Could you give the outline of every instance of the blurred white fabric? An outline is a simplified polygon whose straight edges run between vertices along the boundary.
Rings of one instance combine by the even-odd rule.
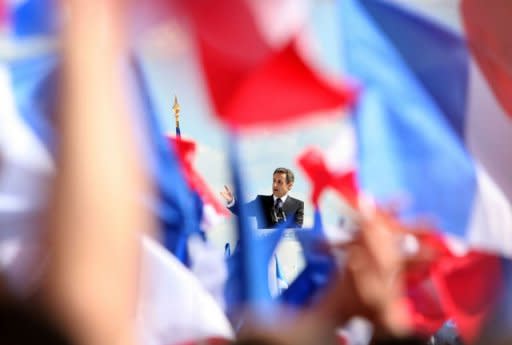
[[[138,312],[138,328],[142,344],[149,345],[169,345],[182,343],[188,341],[211,337],[219,337],[229,339],[234,339],[234,333],[222,310],[212,297],[203,287],[197,278],[160,244],[147,237],[142,240],[143,249],[140,300]]]
[[[55,170],[49,153],[31,130],[26,126],[18,112],[12,91],[9,73],[5,66],[0,65],[0,141],[0,272],[5,275],[8,284],[14,292],[24,294],[36,277],[41,268],[38,256],[41,218],[41,214],[45,207],[48,188]]]

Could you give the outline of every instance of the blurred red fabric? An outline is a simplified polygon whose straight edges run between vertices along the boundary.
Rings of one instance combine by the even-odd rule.
[[[249,6],[248,0],[225,0],[220,2],[211,0],[183,1],[183,8],[191,21],[209,93],[217,115],[224,122],[233,128],[245,128],[261,126],[281,126],[288,125],[293,121],[310,116],[319,111],[333,109],[351,104],[355,98],[355,90],[340,83],[335,85],[326,81],[307,64],[298,52],[295,36],[290,38],[287,44],[279,47],[272,46],[259,27],[253,7]]]
[[[6,0],[0,0],[0,28],[6,25],[7,21],[7,7]]]
[[[318,207],[319,199],[324,190],[331,188],[342,196],[353,208],[357,208],[357,204],[358,188],[356,178],[355,170],[343,171],[334,171],[328,167],[323,152],[316,148],[312,147],[305,150],[297,159],[297,163],[303,170],[308,177],[312,185],[311,192],[311,200],[315,207]]]
[[[182,138],[177,138],[169,135],[167,138],[170,145],[177,154],[185,179],[189,185],[189,187],[199,194],[204,204],[209,204],[214,208],[217,214],[227,217],[230,215],[225,205],[220,202],[217,198],[201,175],[194,169],[193,161],[196,150],[196,144],[194,141]]]
[[[463,21],[471,50],[474,55],[492,90],[507,114],[512,117],[512,26],[512,2],[508,0],[463,0],[462,7]]]
[[[416,266],[406,274],[407,301],[410,308],[412,323],[418,332],[427,335],[433,334],[449,319],[454,321],[461,336],[466,343],[472,343],[478,335],[485,319],[492,311],[503,287],[503,275],[500,257],[477,251],[471,251],[461,256],[452,253],[441,236],[434,234],[425,234],[419,238],[422,246],[427,246],[437,252],[437,258],[431,262],[420,267]]]

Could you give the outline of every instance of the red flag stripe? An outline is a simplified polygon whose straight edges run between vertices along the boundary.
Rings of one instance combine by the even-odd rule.
[[[354,101],[355,93],[353,89],[342,85],[334,86],[323,79],[309,66],[299,54],[295,42],[296,36],[290,36],[287,44],[278,49],[274,48],[259,28],[254,6],[264,6],[255,1],[250,7],[248,0],[225,0],[221,2],[204,0],[184,2],[184,7],[192,21],[207,86],[217,115],[223,121],[232,127],[243,128],[261,126],[285,126],[297,120],[309,117],[321,111],[349,105]]]
[[[512,23],[509,18],[512,18],[512,3],[508,0],[488,0],[484,2],[477,0],[464,0],[462,3],[462,11],[464,24],[467,34],[471,49],[492,90],[507,114],[512,117],[512,77],[512,37],[510,33],[512,32]]]
[[[331,188],[340,194],[353,208],[357,208],[358,190],[356,179],[356,174],[354,170],[344,171],[334,171],[327,166],[323,152],[316,148],[308,148],[298,157],[297,161],[298,165],[302,168],[308,177],[312,185],[311,200],[315,207],[318,207],[319,199],[321,195],[327,188]]]
[[[196,149],[196,143],[190,140],[182,138],[177,139],[176,137],[168,136],[168,141],[175,151],[177,153],[184,176],[191,189],[195,190],[200,196],[203,202],[203,203],[212,205],[216,212],[220,215],[225,216],[229,216],[229,213],[226,208],[216,197],[206,182],[193,166],[193,161]]]
[[[439,236],[435,234],[424,234],[419,238],[421,244],[437,249],[438,257],[428,265],[416,267],[406,273],[407,298],[410,309],[412,322],[418,332],[426,335],[430,335],[437,331],[446,320],[451,319],[455,322],[462,337],[468,344],[474,341],[485,319],[493,308],[500,290],[503,285],[503,279],[500,259],[494,255],[473,251],[461,256],[454,255]]]

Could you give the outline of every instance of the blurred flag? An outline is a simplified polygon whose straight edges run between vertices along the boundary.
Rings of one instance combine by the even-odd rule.
[[[7,23],[7,29],[10,34],[15,37],[20,38],[51,35],[56,34],[59,26],[60,17],[60,12],[58,9],[58,0],[21,0],[17,1],[9,0],[0,0],[0,28],[2,21],[2,13],[4,19]]]
[[[206,230],[218,223],[224,218],[231,216],[225,205],[219,201],[215,194],[208,185],[202,176],[197,171],[194,167],[193,161],[196,150],[196,142],[182,137],[167,136],[169,143],[177,154],[185,179],[192,190],[197,193],[201,199],[203,206],[202,228]]]
[[[47,206],[48,188],[54,175],[54,162],[50,152],[59,143],[52,124],[56,107],[58,58],[52,54],[16,60],[13,64],[0,64],[0,95],[3,101],[0,106],[0,196],[0,270],[9,287],[19,294],[24,294],[40,276],[41,255],[47,255],[41,248],[41,219]],[[233,333],[219,305],[197,279],[173,256],[151,240],[145,239],[143,243],[142,258],[140,307],[137,316],[142,322],[142,337],[150,344],[168,345],[180,341],[217,336],[228,339],[233,338]],[[199,231],[197,204],[183,179],[177,162],[149,110],[147,116],[150,147],[146,161],[160,191],[154,209],[165,230],[165,243],[181,261],[186,261],[188,240],[191,235]],[[224,285],[210,279],[217,289]],[[222,266],[222,254],[220,254],[218,262]],[[178,314],[169,310],[183,310]],[[189,307],[198,304],[201,308]],[[209,255],[208,262],[214,262]],[[197,264],[194,269],[201,271]],[[144,90],[139,90],[144,98]]]
[[[30,57],[24,57],[0,65],[0,93],[2,100],[0,107],[0,209],[0,271],[11,288],[18,293],[25,293],[39,277],[40,263],[45,261],[38,256],[47,254],[39,248],[43,213],[47,205],[48,189],[54,176],[54,163],[52,155],[58,146],[58,134],[54,129],[53,123],[58,105],[58,56],[54,54],[39,54],[37,49]],[[180,264],[176,265],[177,260],[154,243],[149,245],[146,240],[143,245],[143,257],[141,279],[140,309],[137,316],[143,320],[143,336],[148,343],[167,345],[176,341],[219,336],[226,339],[232,338],[233,334],[220,306],[198,280]],[[127,75],[135,74],[136,96],[141,95],[143,116],[139,119],[141,136],[136,138],[142,144],[149,173],[154,179],[158,196],[153,199],[141,195],[141,202],[147,202],[154,212],[162,227],[164,245],[182,262],[188,263],[190,258],[188,254],[189,236],[200,233],[201,203],[197,196],[190,190],[183,177],[180,165],[173,150],[169,146],[153,111],[143,73],[138,61],[127,69]],[[19,38],[33,37],[55,33],[53,1],[19,1],[6,7],[9,24],[8,32]],[[189,313],[180,313],[181,329],[172,328],[176,314],[163,307],[176,304],[199,303],[202,308],[181,308]],[[208,289],[222,289],[225,277],[225,272],[221,282],[210,279]],[[201,272],[203,258],[192,262],[196,271]],[[222,254],[216,262],[222,265]],[[210,257],[208,262],[214,264]]]
[[[146,237],[142,240],[143,249],[140,299],[137,322],[141,343],[147,345],[167,345],[187,343],[193,344],[198,339],[215,338],[219,340],[213,344],[223,344],[234,337],[234,333],[223,311],[194,275],[173,256],[158,243]]]
[[[510,34],[512,27],[510,20],[512,13],[512,2],[505,0],[489,0],[484,3],[476,0],[462,0],[462,16],[464,23],[470,48],[495,96],[510,117],[512,117],[512,99],[510,96],[512,93],[512,61],[509,53],[512,48],[512,40]]]
[[[356,178],[356,173],[353,167],[345,169],[341,166],[337,167],[333,166],[328,163],[329,157],[318,148],[313,147],[305,149],[297,159],[297,163],[303,170],[309,179],[312,186],[311,196],[311,200],[314,206],[318,208],[320,195],[328,188],[332,189],[338,193],[341,197],[353,207],[357,207],[358,188]]]
[[[405,220],[428,216],[444,234],[463,239],[473,246],[512,255],[512,216],[509,202],[487,173],[486,168],[479,165],[472,154],[487,137],[498,136],[504,146],[512,146],[512,123],[501,111],[485,88],[477,65],[471,61],[464,39],[426,19],[384,1],[349,0],[341,2],[341,12],[343,16],[346,61],[348,72],[359,79],[364,86],[354,119],[357,136],[358,166],[358,183],[361,189],[381,202],[401,200],[407,202],[401,215]],[[505,171],[512,169],[512,157],[501,148],[493,152],[495,164]],[[502,118],[501,129],[482,131],[482,127],[473,128],[479,123],[496,124],[495,118]],[[503,136],[503,130],[510,130],[511,135]],[[420,44],[429,49],[417,49]],[[507,184],[499,184],[506,191]],[[486,97],[486,102],[478,102]]]
[[[250,223],[244,200],[244,184],[241,173],[238,142],[235,135],[231,135],[229,143],[229,149],[230,167],[232,174],[235,200],[240,204],[236,220],[238,242],[233,254],[227,260],[228,269],[229,273],[225,291],[225,298],[227,306],[227,312],[233,323],[238,325],[242,321],[240,312],[247,306],[251,308],[251,313],[262,322],[270,322],[274,305],[269,288],[269,265],[279,241],[284,231],[293,221],[292,217],[278,225],[278,227],[267,232],[257,231]]]
[[[48,189],[54,173],[54,164],[50,153],[42,140],[43,136],[39,136],[35,133],[36,128],[45,128],[35,124],[42,123],[49,125],[41,110],[50,98],[36,98],[34,92],[38,89],[36,81],[47,80],[53,70],[53,64],[48,65],[48,56],[39,59],[21,60],[13,65],[0,63],[0,126],[0,271],[9,287],[16,293],[24,294],[38,276],[41,260],[39,256],[40,219],[46,207]],[[23,111],[31,109],[30,116]],[[46,93],[39,89],[40,95]],[[30,69],[25,71],[24,66]]]
[[[56,99],[54,84],[57,78],[57,67],[58,58],[53,50],[46,53],[0,62],[0,144],[0,269],[6,280],[6,284],[17,294],[25,295],[36,282],[42,269],[40,232],[41,220],[47,206],[47,195],[54,173],[53,153],[55,146],[52,116]],[[30,18],[20,18],[22,13],[16,11],[24,2],[2,1],[0,3],[0,28],[8,34],[15,32],[16,26],[23,26]],[[13,51],[7,50],[8,55]]]
[[[58,69],[59,57],[54,53],[48,53],[46,54],[38,54],[31,57],[14,60],[9,65],[15,99],[19,114],[39,140],[53,155],[56,149],[57,141],[55,133],[55,124],[56,108],[58,99],[57,95]]]
[[[160,123],[155,112],[141,61],[136,59],[133,64],[138,94],[141,98],[147,130],[147,137],[150,149],[147,153],[149,157],[147,157],[148,170],[156,184],[158,196],[154,203],[153,208],[162,230],[163,243],[180,261],[186,264],[190,264],[187,246],[188,239],[195,234],[201,234],[200,222],[202,217],[202,203],[198,195],[191,190],[184,178],[183,171],[175,150],[167,141]]]
[[[437,331],[447,320],[452,320],[456,325],[463,339],[469,343],[473,342],[478,335],[482,324],[494,309],[504,289],[504,281],[503,260],[495,255],[474,250],[468,252],[462,255],[456,253],[448,247],[442,237],[435,234],[421,234],[418,238],[423,249],[427,248],[436,253],[436,257],[433,261],[409,268],[406,273],[407,301],[411,317],[411,324],[415,326],[416,331],[425,335],[430,335]]]
[[[479,66],[472,60],[465,42],[460,36],[420,16],[407,11],[386,1],[376,0],[343,0],[341,4],[345,45],[344,49],[348,72],[359,79],[364,87],[353,120],[357,135],[358,167],[358,183],[363,192],[373,197],[380,203],[400,201],[403,207],[400,217],[405,221],[428,217],[445,236],[437,245],[444,254],[423,272],[428,279],[408,281],[408,288],[417,326],[431,322],[429,332],[433,333],[448,318],[454,319],[466,341],[477,334],[479,325],[492,306],[494,293],[500,288],[502,275],[498,256],[472,251],[461,256],[454,246],[446,247],[445,239],[456,239],[474,248],[479,248],[507,256],[512,255],[512,216],[510,203],[502,191],[510,197],[510,183],[503,174],[512,170],[512,158],[502,149],[512,145],[512,122],[505,115],[481,74]],[[502,189],[497,187],[487,172],[492,175]]]
[[[187,239],[191,234],[200,232],[200,223],[202,215],[202,204],[198,196],[190,190],[183,177],[180,164],[175,155],[174,150],[170,149],[152,108],[142,71],[137,64],[133,64],[139,87],[138,91],[144,103],[142,109],[146,113],[140,122],[146,125],[149,149],[145,150],[147,167],[158,186],[159,199],[152,206],[162,226],[163,241],[168,249],[184,262],[188,261],[187,248]],[[13,146],[16,141],[5,139],[6,152],[5,160],[19,151],[19,158],[26,162],[31,162],[37,158],[37,152],[42,151],[54,153],[58,144],[58,136],[55,132],[54,125],[58,95],[58,57],[54,54],[39,54],[32,57],[19,59],[5,65],[5,92],[13,102],[10,107],[7,101],[3,105],[3,111],[10,116],[14,116],[18,122],[26,126],[31,136],[35,136],[35,141],[41,148],[28,150],[25,145]],[[14,176],[4,181],[9,188],[30,186],[29,181],[21,182]],[[10,137],[14,132],[9,129],[10,122],[5,122],[5,138]],[[53,167],[53,157],[48,155],[49,165]],[[23,167],[28,173],[31,167]],[[34,193],[39,189],[33,187]],[[27,136],[20,136],[20,140]],[[26,148],[28,152],[21,152]]]
[[[279,297],[280,301],[285,304],[298,307],[309,305],[314,299],[316,295],[326,287],[335,271],[335,261],[333,256],[328,252],[322,249],[322,245],[327,241],[324,232],[320,210],[315,208],[313,229],[305,229],[295,234],[300,243],[304,254],[305,264],[305,268],[289,286]]]
[[[184,10],[191,20],[205,79],[216,114],[226,123],[233,127],[243,127],[287,125],[317,112],[336,109],[349,105],[354,99],[354,90],[344,85],[329,82],[310,66],[299,50],[299,35],[304,28],[307,11],[306,1],[286,0],[273,1],[247,0],[234,0],[222,1],[204,0],[183,2]]]
[[[509,34],[512,26],[509,19],[512,14],[512,7],[510,2],[498,0],[488,1],[485,6],[477,1],[462,1],[462,13],[470,47],[476,62],[472,60],[470,68],[470,78],[468,90],[470,96],[466,113],[467,121],[466,132],[466,141],[472,153],[483,164],[495,181],[502,189],[511,203],[512,201],[512,156],[507,149],[512,146],[512,104],[510,94],[512,87],[512,65],[509,52],[512,47],[512,42]]]
[[[7,25],[7,11],[6,0],[0,0],[0,30],[3,30]]]
[[[504,286],[499,297],[496,309],[493,314],[493,317],[488,320],[481,336],[482,343],[507,343],[511,339],[512,331],[510,327],[512,323],[512,260],[503,260],[502,264],[502,268],[504,272]]]
[[[336,235],[334,236],[327,232],[323,225],[319,203],[322,193],[328,189],[335,190],[352,208],[357,208],[357,200],[359,193],[356,178],[352,130],[346,129],[340,133],[337,139],[328,150],[323,151],[315,147],[306,148],[296,159],[297,163],[308,178],[311,185],[310,199],[314,206],[314,221],[313,228],[295,233],[302,247],[306,263],[305,268],[282,294],[279,299],[286,304],[298,306],[307,305],[329,283],[336,262],[330,253],[319,248],[330,240],[348,240],[349,234],[340,235],[341,229],[336,229]]]

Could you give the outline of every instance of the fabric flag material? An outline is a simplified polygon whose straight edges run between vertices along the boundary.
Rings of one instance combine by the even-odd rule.
[[[486,343],[508,343],[512,334],[510,327],[512,323],[512,261],[505,258],[502,262],[502,269],[504,272],[504,285],[501,292],[502,292],[497,303],[497,307],[492,316],[487,322],[483,331],[480,339],[485,339]]]
[[[54,0],[33,0],[11,1],[5,0],[5,9],[9,24],[7,29],[14,37],[22,38],[53,35],[57,33],[59,26],[59,20],[58,1]],[[0,13],[1,11],[1,3],[0,5]]]
[[[184,2],[183,6],[192,23],[206,82],[216,114],[227,124],[236,128],[244,128],[258,126],[269,126],[288,125],[314,113],[343,107],[351,103],[355,97],[354,89],[341,85],[335,85],[327,81],[309,65],[301,55],[298,48],[298,33],[304,24],[294,21],[290,30],[278,30],[278,35],[284,31],[277,43],[275,38],[265,33],[276,27],[269,22],[270,30],[259,19],[265,12],[280,24],[289,22],[285,14],[292,12],[294,8],[289,0],[282,0],[273,2],[250,0],[231,0],[219,2],[210,0]],[[289,11],[278,11],[288,5]]]
[[[502,189],[508,198],[509,203],[512,202],[512,157],[508,149],[512,144],[512,125],[511,100],[508,96],[512,86],[512,67],[508,53],[512,44],[510,38],[510,23],[507,16],[512,15],[511,5],[505,1],[492,0],[485,6],[476,1],[462,1],[462,13],[470,47],[476,61],[471,63],[471,77],[469,89],[470,98],[468,104],[467,115],[468,131],[466,140],[472,152],[485,167],[494,180]],[[505,119],[507,112],[509,117]]]
[[[359,79],[364,87],[353,120],[357,135],[358,169],[358,183],[361,189],[379,202],[402,201],[403,210],[400,216],[405,221],[427,217],[444,236],[436,245],[443,255],[427,269],[429,280],[409,280],[407,286],[410,300],[417,313],[412,315],[416,326],[425,328],[427,333],[432,333],[448,319],[453,318],[464,339],[469,342],[477,333],[482,321],[493,305],[493,295],[501,285],[502,275],[498,255],[512,255],[511,206],[503,191],[509,196],[510,182],[501,175],[512,167],[511,160],[500,146],[511,142],[512,124],[482,76],[480,66],[472,60],[465,41],[458,35],[418,15],[385,1],[345,0],[341,4],[345,45],[344,49],[348,72]],[[474,248],[480,248],[491,253],[472,251],[464,253],[456,252],[452,242],[454,238]],[[467,289],[468,284],[475,288]]]
[[[154,206],[156,214],[162,222],[164,242],[168,248],[184,262],[187,261],[186,241],[189,235],[200,231],[199,223],[202,215],[201,201],[190,190],[184,180],[179,162],[175,158],[174,151],[169,148],[159,124],[155,116],[140,66],[135,62],[134,69],[139,87],[139,92],[143,103],[142,107],[146,114],[143,119],[149,132],[147,136],[151,148],[147,152],[152,158],[147,157],[148,168],[158,185],[159,198]],[[5,92],[10,92],[13,98],[13,105],[10,111],[15,112],[28,127],[45,151],[54,153],[58,144],[58,138],[53,127],[57,98],[58,64],[58,57],[54,54],[49,53],[17,60],[6,66],[6,83]],[[32,156],[29,152],[24,159],[29,162]],[[53,167],[53,161],[51,155],[49,164]],[[39,152],[33,148],[30,152]],[[31,185],[25,181],[25,186]]]
[[[510,95],[512,92],[512,62],[510,58],[510,49],[512,49],[512,41],[510,38],[510,31],[512,28],[510,21],[512,14],[512,3],[506,0],[491,0],[484,3],[476,0],[464,0],[462,3],[462,16],[464,23],[470,48],[495,96],[509,116],[512,117],[512,99]]]
[[[54,175],[54,163],[52,155],[58,145],[58,133],[54,132],[53,123],[58,97],[58,72],[59,56],[53,52],[46,54],[33,54],[27,58],[20,58],[8,63],[0,63],[0,168],[0,270],[14,292],[23,295],[32,285],[34,279],[38,279],[41,260],[39,255],[41,215],[47,205],[48,187]],[[153,343],[168,345],[172,343],[172,335],[187,340],[197,337],[220,337],[229,339],[233,337],[233,332],[220,307],[199,282],[170,254],[154,243],[149,245],[145,239],[143,246],[143,258],[141,284],[147,290],[141,291],[139,318],[153,323],[144,322],[144,338]],[[144,134],[147,164],[159,192],[158,198],[151,204],[164,230],[164,242],[183,262],[187,261],[187,241],[189,236],[199,232],[200,213],[198,200],[185,183],[175,153],[169,148],[152,108],[147,87],[141,67],[137,61],[126,70],[130,76],[135,73],[137,93],[141,95],[144,127],[149,132]],[[52,0],[26,0],[0,3],[1,18],[8,21],[7,32],[22,43],[25,38],[54,35],[58,28],[57,2]],[[171,338],[162,339],[171,325],[178,325],[172,318],[177,314],[162,309],[165,304],[198,302],[201,308],[195,308],[196,315],[180,315],[181,324],[180,332],[172,331]],[[168,293],[174,288],[175,295]],[[28,49],[32,41],[27,40]],[[202,269],[195,264],[196,271]]]
[[[187,239],[191,234],[200,232],[199,224],[203,214],[202,202],[197,194],[190,189],[184,180],[180,165],[173,149],[169,149],[153,109],[140,61],[135,61],[130,72],[134,72],[138,88],[137,92],[142,98],[142,112],[146,113],[141,121],[148,131],[145,145],[149,143],[148,158],[148,168],[158,187],[159,198],[152,207],[161,223],[163,231],[163,240],[167,248],[173,252],[182,262],[188,262]],[[53,120],[57,98],[57,80],[58,76],[57,57],[51,54],[47,56],[39,56],[14,62],[11,68],[16,90],[15,94],[20,113],[46,147],[53,153],[57,145],[57,138],[51,124]],[[26,0],[10,4],[7,8],[11,26],[10,30],[18,39],[32,37],[57,34],[59,19],[58,3],[54,0]],[[216,214],[210,208],[204,208],[211,214]]]
[[[7,23],[7,11],[6,0],[0,0],[0,30],[5,27],[6,27]]]
[[[238,243],[234,252],[227,260],[229,274],[226,285],[225,294],[228,315],[232,318],[232,322],[236,324],[240,321],[238,313],[243,306],[249,306],[253,315],[263,322],[270,322],[269,311],[274,306],[269,289],[269,264],[278,243],[284,231],[294,219],[290,218],[271,231],[265,234],[257,233],[250,223],[246,211],[244,200],[244,186],[240,168],[237,136],[231,134],[229,144],[229,150],[230,166],[232,174],[235,200],[239,203],[237,222]]]
[[[305,263],[305,268],[289,286],[279,297],[280,302],[289,305],[299,307],[308,305],[320,291],[327,286],[335,269],[335,259],[328,253],[319,249],[319,245],[326,241],[321,216],[319,209],[315,209],[313,227],[307,231],[302,231],[295,233],[301,245],[304,253]]]
[[[486,87],[479,68],[470,57],[466,43],[460,36],[426,19],[384,1],[349,0],[341,2],[347,71],[365,85],[354,117],[357,139],[358,163],[358,183],[361,189],[379,202],[402,201],[408,202],[401,215],[405,221],[419,217],[430,217],[438,229],[475,247],[512,255],[512,216],[510,203],[486,171],[498,171],[502,174],[512,168],[512,159],[502,148],[512,144],[512,124]],[[506,193],[511,181],[492,173],[501,188]],[[479,163],[488,153],[493,154],[494,170],[488,163],[483,168]],[[500,138],[502,147],[491,150],[496,140]],[[473,152],[479,161],[474,160]]]
[[[415,267],[406,272],[407,302],[410,307],[411,317],[411,324],[415,326],[416,331],[425,335],[431,335],[436,331],[448,320],[452,320],[455,324],[463,339],[468,343],[473,342],[478,335],[481,325],[493,310],[497,301],[501,297],[503,286],[503,277],[502,260],[494,255],[476,251],[471,251],[463,255],[456,255],[446,244],[440,236],[433,234],[423,234],[418,237],[421,245],[429,248],[437,253],[435,260],[420,267]]]
[[[20,115],[38,138],[41,143],[54,155],[57,144],[57,140],[54,126],[57,101],[57,81],[59,77],[58,72],[58,58],[56,54],[52,53],[48,53],[15,61],[9,64],[11,77],[15,92],[15,99]]]
[[[57,58],[55,54],[50,53],[6,62],[0,62],[0,92],[2,101],[0,105],[0,258],[1,271],[6,278],[6,282],[15,294],[25,295],[36,281],[42,268],[40,254],[40,230],[41,218],[46,207],[48,189],[53,178],[55,169],[52,155],[54,146],[53,120],[51,116],[55,99],[55,90]]]
[[[51,125],[52,95],[57,87],[57,80],[54,76],[57,68],[57,58],[45,55],[17,61],[10,65],[0,64],[0,94],[3,101],[0,107],[0,212],[0,269],[10,288],[17,294],[25,295],[40,276],[41,261],[40,217],[47,204],[48,188],[54,175],[54,162],[50,152],[50,144],[57,141]],[[147,238],[142,240],[141,289],[139,298],[140,306],[137,316],[142,323],[140,336],[149,344],[169,345],[176,342],[200,338],[219,337],[232,340],[233,332],[219,305],[194,276],[177,259],[155,242]],[[167,193],[159,205],[164,225],[176,227],[167,230],[177,231],[184,229],[181,208],[187,204],[174,204],[169,201],[177,201],[176,180],[166,180],[170,175],[179,173],[178,167],[173,170],[171,156],[161,155],[170,160],[158,163],[162,170],[155,170],[155,176],[164,178],[159,182],[168,187]],[[159,132],[159,138],[162,150],[169,150],[163,134]],[[185,313],[177,314],[170,311],[181,310]],[[222,254],[218,263],[222,263]]]
[[[356,178],[356,173],[354,169],[344,170],[333,169],[328,164],[324,153],[318,148],[311,147],[305,150],[297,159],[297,163],[303,170],[308,177],[312,185],[311,200],[314,206],[318,207],[320,196],[328,187],[339,193],[353,208],[357,207],[358,188]]]
[[[221,203],[212,191],[204,179],[197,171],[194,167],[193,161],[196,150],[196,142],[182,137],[176,138],[178,137],[168,136],[168,140],[173,149],[177,154],[182,170],[184,176],[190,188],[194,191],[198,193],[203,203],[203,218],[202,223],[204,228],[206,229],[218,223],[219,220],[230,215],[224,204]]]
[[[24,295],[28,290],[41,268],[39,254],[40,218],[46,206],[48,188],[54,173],[54,165],[50,152],[33,129],[40,128],[23,115],[22,107],[30,108],[36,113],[40,115],[35,104],[32,84],[32,80],[43,80],[48,77],[52,69],[47,68],[46,57],[42,57],[43,63],[34,60],[29,63],[31,73],[19,73],[23,62],[18,62],[15,67],[5,64],[0,64],[0,97],[2,101],[0,107],[0,263],[0,270],[8,285],[14,293]],[[47,98],[39,99],[38,106],[43,106]],[[39,96],[44,96],[44,90],[40,90]],[[35,107],[29,107],[28,101]]]
[[[153,159],[148,159],[149,170],[157,186],[158,200],[155,200],[154,210],[161,225],[164,245],[183,263],[188,264],[189,260],[187,246],[187,242],[191,235],[201,233],[200,222],[202,215],[202,203],[198,195],[193,193],[185,181],[179,161],[173,147],[170,147],[164,135],[153,106],[141,61],[135,60],[133,65],[137,84],[143,108],[146,112],[149,144],[151,148],[147,155],[152,155]]]
[[[234,339],[234,333],[222,310],[193,274],[162,246],[146,236],[142,241],[143,251],[142,259],[141,296],[137,314],[138,330],[142,345],[168,345],[185,343],[205,338],[218,338],[226,340]]]

